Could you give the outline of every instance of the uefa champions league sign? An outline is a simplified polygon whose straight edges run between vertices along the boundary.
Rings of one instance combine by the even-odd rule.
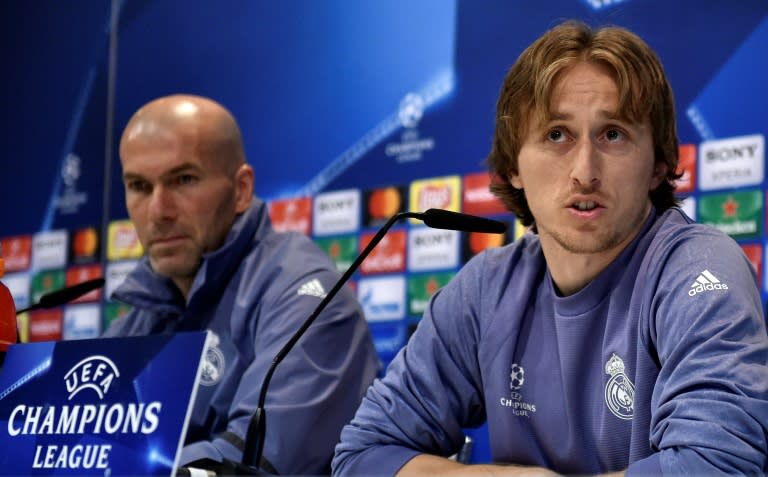
[[[205,346],[206,332],[159,336],[34,343],[10,347],[0,378],[0,475],[173,475],[198,381],[202,354]]]

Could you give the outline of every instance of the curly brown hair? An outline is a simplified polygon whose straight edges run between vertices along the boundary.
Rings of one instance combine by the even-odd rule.
[[[493,179],[489,189],[527,226],[534,225],[534,220],[523,190],[510,185],[510,178],[518,173],[518,157],[530,121],[536,118],[546,122],[549,118],[550,98],[558,74],[580,62],[592,62],[607,66],[613,73],[619,92],[618,116],[632,123],[650,120],[656,163],[666,164],[666,178],[649,196],[658,214],[679,203],[674,193],[678,162],[678,150],[673,93],[660,61],[654,52],[640,37],[624,28],[612,26],[593,29],[581,22],[567,21],[546,32],[522,53],[506,75],[497,104],[496,124],[492,146],[487,161]]]

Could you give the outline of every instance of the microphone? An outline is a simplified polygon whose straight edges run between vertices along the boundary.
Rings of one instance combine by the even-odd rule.
[[[265,399],[271,379],[277,367],[319,315],[384,236],[391,226],[401,219],[410,218],[422,220],[428,227],[466,232],[501,233],[506,232],[506,224],[497,221],[465,214],[438,209],[429,209],[424,212],[401,212],[391,217],[378,231],[360,254],[343,274],[310,315],[274,358],[262,382],[257,408],[252,416],[247,430],[241,464],[235,465],[240,473],[259,475],[259,464],[261,463],[266,431],[266,420]]]
[[[501,234],[505,232],[507,227],[504,223],[486,218],[440,209],[429,209],[416,218],[421,219],[426,225],[432,228],[471,232]]]
[[[38,302],[30,306],[17,311],[16,315],[29,311],[41,308],[54,308],[65,304],[91,291],[103,287],[105,282],[104,278],[98,277],[78,284],[53,291],[43,295],[39,298]]]

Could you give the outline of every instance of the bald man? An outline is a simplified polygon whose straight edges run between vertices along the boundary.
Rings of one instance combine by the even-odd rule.
[[[174,95],[150,101],[130,118],[121,139],[120,150],[127,209],[146,255],[111,298],[133,306],[131,313],[113,322],[104,336],[130,336],[202,330],[210,330],[213,339],[206,350],[202,376],[179,465],[214,468],[225,459],[240,462],[248,422],[257,405],[260,386],[274,356],[302,324],[339,277],[333,262],[306,237],[299,234],[278,234],[271,229],[266,203],[253,196],[254,171],[246,162],[240,130],[231,112],[213,100],[192,95]],[[342,426],[350,420],[364,393],[378,371],[379,364],[363,314],[352,292],[345,287],[321,314],[276,371],[266,400],[267,430],[261,467],[282,474],[329,474],[330,462]]]

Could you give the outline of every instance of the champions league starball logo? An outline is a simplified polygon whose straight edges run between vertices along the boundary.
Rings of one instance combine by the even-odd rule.
[[[414,93],[409,93],[400,102],[398,113],[398,119],[403,126],[407,128],[412,128],[417,126],[423,115],[425,106],[423,98],[419,95]]]
[[[510,378],[510,388],[513,390],[519,390],[524,383],[525,379],[525,372],[523,367],[516,363],[513,363],[511,367]]]

